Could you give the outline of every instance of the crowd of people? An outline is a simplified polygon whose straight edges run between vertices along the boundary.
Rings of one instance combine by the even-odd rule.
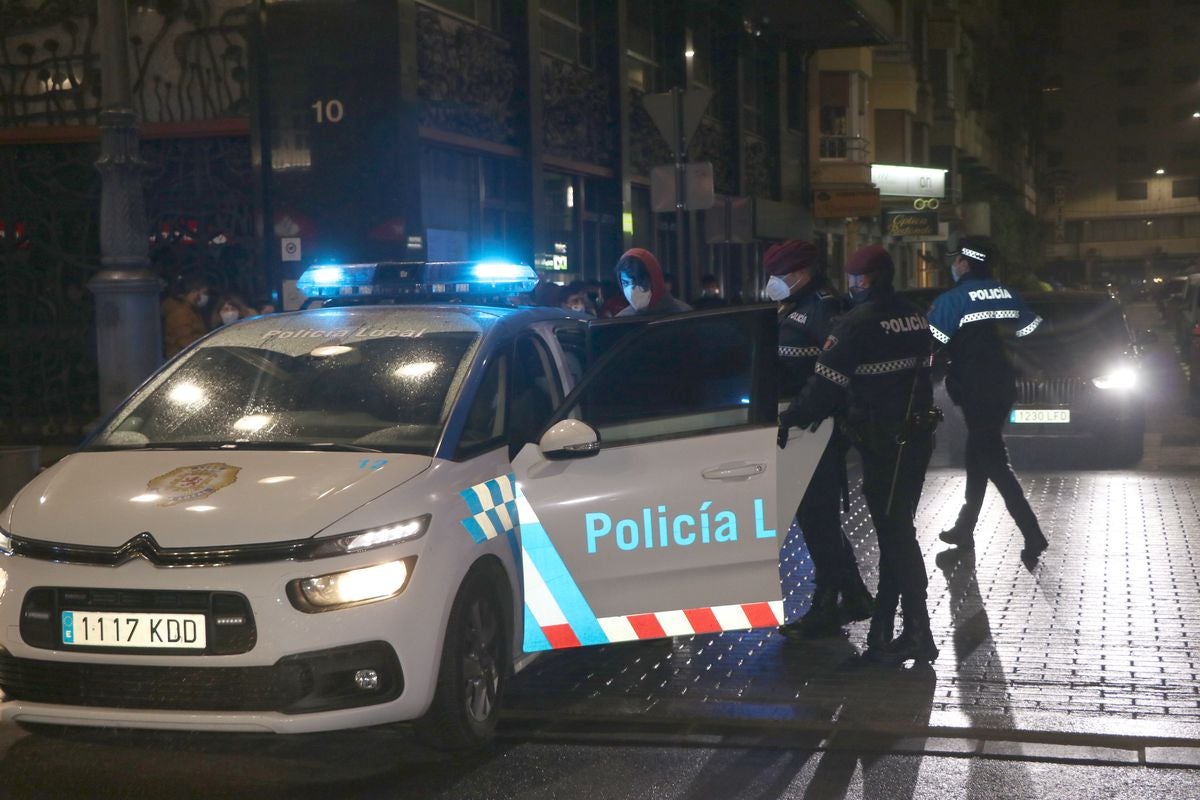
[[[236,291],[213,292],[207,280],[199,274],[186,274],[175,278],[161,304],[164,357],[170,358],[211,331],[244,318],[275,311],[274,305],[267,303],[252,306]]]

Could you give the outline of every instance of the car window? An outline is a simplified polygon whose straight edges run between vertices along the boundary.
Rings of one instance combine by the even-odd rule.
[[[462,331],[366,339],[338,345],[320,344],[300,349],[275,349],[274,340],[260,346],[219,345],[197,348],[155,387],[138,395],[92,443],[91,448],[204,445],[230,443],[282,449],[313,443],[350,445],[397,452],[432,454],[465,364],[479,337],[476,333]]]
[[[562,352],[566,369],[572,387],[578,383],[584,372],[585,366],[588,362],[587,354],[586,323],[570,323],[557,326],[554,332]]]
[[[558,381],[546,347],[537,336],[528,335],[520,338],[514,343],[512,377],[509,395],[510,410],[509,419],[509,440],[511,445],[518,449],[527,442],[532,441],[540,430],[549,420],[560,400]]]
[[[505,443],[509,359],[507,353],[497,353],[492,358],[472,401],[459,442],[458,457],[463,458],[493,449]]]
[[[659,437],[677,437],[718,431],[751,423],[751,400],[755,387],[755,362],[761,345],[756,327],[760,319],[747,313],[672,319],[671,324],[648,328],[641,337],[587,379],[586,387],[569,413],[596,428],[604,447]]]

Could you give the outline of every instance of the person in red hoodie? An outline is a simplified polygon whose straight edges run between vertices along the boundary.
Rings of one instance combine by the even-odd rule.
[[[674,297],[667,291],[660,264],[653,254],[641,248],[632,248],[624,253],[618,261],[614,270],[621,287],[630,305],[618,313],[619,317],[641,314],[651,315],[680,313],[692,310],[690,306]]]

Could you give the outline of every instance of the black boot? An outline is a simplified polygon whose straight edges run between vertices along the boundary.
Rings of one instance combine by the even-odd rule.
[[[897,663],[912,660],[919,663],[933,663],[939,655],[939,651],[934,642],[927,617],[919,620],[913,619],[906,619],[902,633],[892,642],[888,652],[888,659]]]
[[[875,601],[862,580],[860,575],[855,570],[852,575],[843,582],[841,594],[841,600],[838,607],[840,621],[843,625],[850,622],[870,619],[875,609]]]
[[[1024,547],[1021,552],[1022,559],[1029,562],[1036,561],[1045,550],[1049,547],[1049,543],[1039,528],[1035,528],[1027,532],[1023,532],[1025,542]]]
[[[806,640],[837,635],[842,631],[838,613],[836,588],[818,588],[814,593],[811,607],[800,619],[779,628],[780,633],[790,639],[797,640]]]
[[[880,662],[887,660],[894,631],[895,609],[884,611],[877,606],[876,610],[872,618],[866,641],[867,648],[863,656],[867,661]]]
[[[944,542],[955,545],[964,550],[969,550],[974,548],[973,531],[955,525],[955,526],[940,533],[939,538]]]

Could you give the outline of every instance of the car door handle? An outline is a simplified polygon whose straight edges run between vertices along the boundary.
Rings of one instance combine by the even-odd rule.
[[[724,464],[709,468],[702,471],[702,477],[708,480],[737,480],[750,478],[764,473],[768,465],[761,463],[735,462],[734,463]]]

